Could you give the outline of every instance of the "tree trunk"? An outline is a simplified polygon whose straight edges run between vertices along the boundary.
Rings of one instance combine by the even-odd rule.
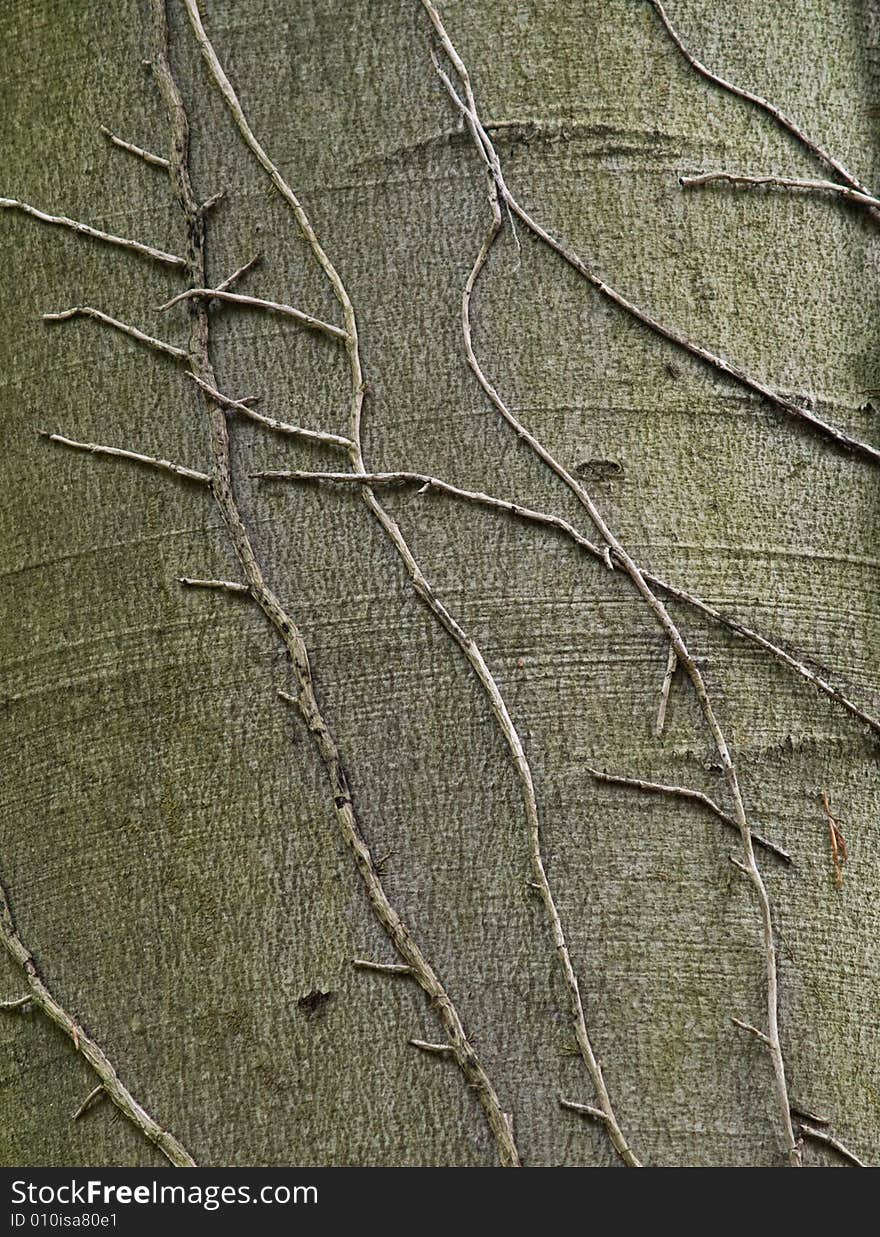
[[[99,1081],[88,1046],[100,1047],[130,1096],[201,1165],[275,1165],[776,1165],[805,1163],[844,1163],[825,1133],[867,1160],[880,1135],[877,1020],[880,812],[877,784],[878,488],[875,335],[863,288],[876,256],[872,207],[834,191],[713,184],[681,189],[678,176],[717,171],[847,183],[761,108],[706,79],[683,57],[651,3],[560,0],[447,1],[436,20],[420,0],[204,3],[204,30],[277,177],[275,184],[241,135],[182,0],[168,0],[171,84],[161,88],[161,4],[15,0],[1,17],[2,195],[184,259],[177,265],[44,223],[14,206],[0,212],[3,417],[4,687],[0,876],[8,893],[0,997],[30,1001],[0,1014],[0,1162],[9,1165],[162,1165],[172,1156],[105,1096],[73,1123],[70,1116]],[[872,175],[877,6],[846,0],[795,0],[785,5],[669,0],[669,21],[702,64],[777,106],[863,182]],[[256,479],[264,471],[413,472],[561,518],[562,528],[429,486]],[[349,440],[363,363],[362,449],[275,431],[203,394],[186,369],[282,422]],[[196,297],[156,310],[188,285],[214,287],[259,254],[231,291],[288,305],[319,320],[317,328],[263,308]],[[212,484],[49,442],[38,430],[160,458],[210,476]],[[651,583],[654,576],[686,589],[789,651],[801,669]],[[491,221],[493,195],[501,225],[469,300],[474,353],[495,403],[467,362],[460,298]],[[92,307],[186,353],[183,363],[93,317],[40,321],[70,307]],[[591,770],[702,791],[721,807],[599,780]],[[171,175],[102,136],[100,126],[170,162]],[[720,366],[640,321],[633,306],[713,355]],[[736,789],[751,828],[791,854],[792,864],[747,840]],[[186,168],[199,201],[225,193],[203,216],[186,211]],[[173,119],[177,86],[189,117],[189,157]],[[542,238],[530,220],[585,263],[593,281]],[[179,578],[238,582],[248,591],[185,587]],[[870,721],[807,679],[829,679]],[[223,483],[224,427],[231,437],[231,491]],[[298,196],[313,239],[277,180]],[[483,129],[468,110],[466,65]],[[857,440],[848,451],[822,425]],[[657,714],[669,667],[665,724]]]

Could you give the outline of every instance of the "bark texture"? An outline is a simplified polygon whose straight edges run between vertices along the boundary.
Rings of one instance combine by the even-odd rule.
[[[180,587],[179,577],[242,580],[225,528],[204,487],[128,463],[67,452],[35,431],[117,446],[210,472],[209,417],[181,366],[93,320],[43,324],[41,314],[87,304],[184,349],[194,302],[156,310],[187,285],[179,270],[4,209],[0,317],[3,748],[0,763],[0,871],[20,933],[54,996],[104,1050],[131,1092],[201,1165],[495,1165],[499,1155],[481,1108],[452,1059],[411,1046],[444,1040],[439,1019],[411,979],[353,967],[356,958],[398,965],[339,833],[326,774],[307,729],[276,693],[295,690],[286,650],[248,597]],[[764,1027],[765,973],[755,891],[729,860],[738,838],[701,805],[594,781],[590,768],[694,788],[733,811],[696,698],[680,670],[672,677],[663,736],[654,734],[668,642],[631,584],[554,531],[411,486],[381,491],[437,596],[476,641],[505,698],[535,779],[545,860],[605,1082],[627,1142],[645,1164],[780,1165],[786,1161],[767,1048],[730,1019]],[[679,175],[716,171],[815,179],[827,173],[769,119],[698,77],[677,52],[649,4],[627,0],[449,0],[441,8],[512,192],[533,216],[636,304],[856,437],[879,446],[875,308],[876,224],[863,209],[828,195],[716,185],[681,190]],[[267,483],[250,475],[266,469],[339,470],[339,451],[230,420],[236,493],[265,577],[306,638],[319,702],[341,750],[354,804],[389,897],[446,987],[505,1110],[525,1166],[619,1164],[604,1126],[560,1107],[559,1097],[594,1106],[546,916],[533,887],[522,798],[508,749],[473,669],[415,592],[400,559],[352,486]],[[473,343],[487,376],[519,419],[584,483],[635,561],[811,657],[871,713],[879,710],[878,466],[847,454],[633,322],[518,225],[507,223],[472,298]],[[461,338],[460,295],[490,220],[485,166],[430,60],[438,39],[419,0],[208,0],[202,18],[257,136],[300,199],[354,301],[366,374],[364,457],[369,471],[414,471],[564,517],[596,539],[582,506],[501,420],[469,371]],[[759,851],[779,948],[780,1027],[790,1095],[869,1163],[880,1136],[877,1000],[880,925],[878,736],[771,657],[682,605],[672,604],[733,749],[752,826],[792,854],[790,868]],[[147,4],[13,0],[0,18],[0,194],[185,257],[188,238],[165,172],[107,142],[99,126],[167,158],[169,127],[150,73]],[[703,63],[776,103],[869,185],[875,175],[877,8],[869,2],[669,0],[669,17]],[[205,221],[208,285],[262,254],[236,288],[342,326],[339,307],[286,207],[244,145],[201,58],[182,4],[168,0],[173,67],[189,112],[195,193],[227,192]],[[70,1040],[32,1007],[0,1013],[0,1163],[38,1165],[164,1164],[160,1153],[105,1102],[70,1120],[96,1079]],[[349,370],[336,338],[231,302],[210,310],[213,372],[227,396],[261,395],[260,412],[316,431],[348,434]],[[842,886],[835,885],[824,791],[849,845]],[[0,1000],[26,994],[20,966],[0,958]],[[807,1163],[840,1162],[811,1143]]]

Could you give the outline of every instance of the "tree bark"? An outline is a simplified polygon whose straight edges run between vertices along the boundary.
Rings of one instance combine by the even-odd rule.
[[[524,219],[500,195],[500,231],[469,300],[475,359],[507,410],[584,488],[685,639],[736,768],[732,783],[685,666],[608,536],[481,388],[465,353],[460,298],[492,217],[486,150],[431,61],[468,107],[465,82],[421,0],[204,3],[201,19],[255,136],[299,201],[354,310],[363,372],[362,470],[345,457],[351,430],[352,335],[342,302],[294,212],[241,137],[180,0],[169,0],[170,68],[188,114],[190,151],[181,155],[155,82],[155,16],[146,0],[118,5],[13,2],[1,17],[2,196],[162,251],[162,260],[0,209],[5,275],[0,286],[4,700],[0,880],[36,973],[76,1027],[66,1035],[37,1002],[0,1012],[0,1164],[165,1165],[163,1151],[106,1099],[70,1121],[98,1080],[78,1036],[99,1046],[132,1096],[200,1165],[497,1165],[505,1155],[473,1062],[483,1071],[525,1166],[621,1164],[612,1125],[559,1103],[604,1107],[573,1020],[569,955],[588,1035],[624,1144],[645,1165],[783,1165],[791,1159],[771,1050],[733,1017],[767,1034],[767,941],[738,821],[735,782],[751,828],[792,857],[754,850],[769,899],[778,969],[780,1046],[796,1138],[805,1110],[864,1161],[880,1138],[876,1002],[880,916],[877,731],[765,649],[649,583],[660,576],[770,638],[872,716],[878,713],[877,461],[839,446],[795,409],[877,450],[875,333],[864,290],[875,260],[877,217],[851,193],[717,183],[681,188],[678,177],[716,172],[845,184],[767,114],[697,73],[648,2],[548,0],[442,4],[441,22],[469,75],[483,130]],[[875,174],[876,5],[832,0],[777,5],[669,0],[668,18],[702,64],[774,104],[869,187]],[[90,317],[43,323],[41,316],[86,305],[190,355],[203,327],[217,391],[314,436],[282,435],[201,393],[179,360]],[[199,243],[165,169],[117,146],[99,126],[189,173],[198,201],[226,194],[204,213],[204,282],[195,280]],[[217,440],[229,426],[233,494],[271,605],[255,586],[218,491]],[[257,254],[233,292],[297,308],[318,324],[198,295],[157,311],[188,286],[214,288]],[[214,484],[67,448],[37,431],[172,461]],[[777,395],[776,404],[650,328],[604,288]],[[420,473],[413,484],[269,481],[259,471]],[[446,1052],[453,1018],[389,926],[377,886],[440,985],[466,1036]],[[21,957],[0,957],[0,1001],[31,993]],[[533,780],[542,859],[564,951],[536,867],[523,769]],[[296,631],[307,647],[317,712],[302,717],[278,692],[304,700]],[[430,478],[555,517],[555,526],[430,485]],[[592,771],[696,790],[719,806],[619,784]],[[586,265],[592,283],[529,229],[529,217]],[[808,1139],[805,1163],[840,1164],[835,1148]],[[478,663],[481,657],[521,745],[521,760]],[[249,592],[181,586],[180,578],[246,584]],[[415,587],[391,522],[418,563]],[[561,523],[595,543],[596,559]]]

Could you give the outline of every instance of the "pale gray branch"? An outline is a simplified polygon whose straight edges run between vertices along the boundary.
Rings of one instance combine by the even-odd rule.
[[[28,204],[15,199],[0,197],[0,208],[14,209],[27,214],[45,223],[64,227],[77,233],[112,245],[133,251],[167,265],[181,267],[185,265],[185,260],[181,257],[163,251],[139,242],[104,232],[81,222],[62,216],[50,215]]]

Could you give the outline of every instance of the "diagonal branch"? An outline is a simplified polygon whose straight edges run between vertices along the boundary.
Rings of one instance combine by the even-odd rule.
[[[64,436],[39,430],[40,435],[58,444],[72,449],[109,457],[122,458],[204,485],[210,485],[212,479],[206,474],[158,457],[154,457],[115,447],[84,442],[73,440]]]
[[[790,135],[818,160],[832,170],[851,188],[870,197],[870,190],[851,173],[830,153],[810,138],[801,127],[773,104],[755,93],[740,87],[713,72],[690,52],[673,26],[660,0],[648,0],[673,43],[690,66],[702,77],[723,90],[749,103],[772,118],[778,126]]]
[[[168,159],[154,154],[134,144],[128,142],[118,137],[102,123],[99,127],[101,133],[114,145],[136,156],[148,164],[167,171],[170,165]]]
[[[158,1148],[170,1163],[178,1167],[195,1167],[195,1161],[171,1133],[164,1131],[121,1082],[113,1065],[98,1045],[57,1001],[41,977],[33,956],[22,940],[16,928],[6,890],[0,882],[0,938],[10,956],[22,969],[30,991],[28,999],[71,1039],[77,1052],[84,1057],[99,1079],[101,1087],[116,1106],[141,1133]]]
[[[226,396],[197,374],[190,372],[189,376],[201,387],[203,391],[221,406],[241,413],[250,419],[276,432],[309,440],[329,446],[347,449],[352,447],[351,440],[343,436],[321,431],[305,429],[259,413],[246,402],[232,399]]]
[[[147,346],[179,361],[187,361],[186,351],[149,335],[90,306],[76,306],[60,312],[43,314],[43,320],[49,322],[65,321],[78,317],[88,317],[101,322]]]
[[[28,204],[15,199],[0,197],[0,208],[14,209],[27,214],[45,223],[64,227],[82,235],[147,256],[161,263],[176,267],[184,267],[185,259],[139,242],[104,232],[81,222],[62,216],[52,216]]]
[[[178,294],[159,307],[160,312],[165,311],[182,301],[192,298],[202,298],[208,300],[216,300],[262,310],[292,318],[301,324],[335,338],[344,340],[347,332],[342,328],[335,326],[286,304],[226,291],[219,287],[214,289],[197,287],[188,289]]]
[[[586,770],[598,781],[639,790],[643,792],[677,798],[696,803],[706,808],[721,820],[727,826],[739,832],[739,823],[735,818],[721,808],[717,803],[704,793],[695,789],[672,785],[657,783],[636,778],[609,774],[592,768]],[[787,864],[792,863],[790,854],[777,844],[752,831],[752,842],[773,854]]]

